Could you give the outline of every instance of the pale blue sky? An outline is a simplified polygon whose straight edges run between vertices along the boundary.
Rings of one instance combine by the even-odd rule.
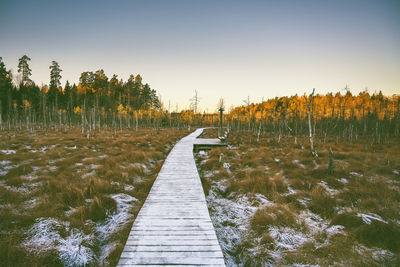
[[[185,0],[175,1],[164,0],[136,1],[0,1],[0,53],[7,67],[16,70],[18,58],[25,54],[31,57],[32,79],[39,84],[49,82],[49,65],[52,60],[58,61],[62,69],[63,81],[77,82],[81,72],[104,69],[109,78],[114,72],[125,80],[131,74],[140,73],[149,84],[160,93],[166,106],[179,104],[179,108],[187,108],[196,88],[201,98],[200,108],[214,111],[219,98],[223,97],[228,105],[241,105],[247,96],[254,102],[266,98],[310,92],[314,86],[318,93],[335,92],[349,85],[354,94],[368,86],[371,92],[381,90],[388,95],[400,92],[400,1],[204,1]]]

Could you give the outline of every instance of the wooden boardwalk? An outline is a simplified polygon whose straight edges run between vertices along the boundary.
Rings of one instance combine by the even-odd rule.
[[[133,225],[118,264],[119,267],[138,266],[225,266],[223,256],[209,215],[203,190],[198,172],[195,164],[192,145],[202,143],[201,139],[196,139],[201,133],[203,129],[198,129],[178,142],[171,151],[166,159],[150,192]],[[208,139],[207,143],[216,142]]]

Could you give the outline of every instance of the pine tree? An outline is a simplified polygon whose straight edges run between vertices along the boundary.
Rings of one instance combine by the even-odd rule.
[[[51,70],[50,73],[50,88],[57,88],[61,86],[61,82],[60,81],[62,76],[60,74],[62,70],[61,70],[59,65],[58,62],[54,61],[52,61],[52,65],[48,68]]]
[[[28,61],[32,60],[26,54],[19,59],[18,70],[18,72],[21,73],[22,77],[20,78],[22,78],[21,82],[24,84],[30,84],[31,82],[30,75],[31,77],[31,71],[32,71],[29,67]]]
[[[4,62],[2,61],[2,57],[0,57],[0,123],[1,125],[3,119],[4,119],[8,109],[9,101],[9,97],[11,97],[10,93],[11,87],[11,80],[9,74],[6,69]]]

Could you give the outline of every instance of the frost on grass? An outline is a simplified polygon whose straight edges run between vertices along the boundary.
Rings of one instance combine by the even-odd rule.
[[[15,166],[13,166],[9,165],[12,163],[9,161],[5,160],[1,160],[0,163],[0,176],[4,176],[9,172],[7,171]]]
[[[236,251],[235,251],[249,227],[249,219],[254,213],[259,205],[268,204],[269,202],[264,196],[257,194],[250,200],[247,195],[242,195],[229,199],[221,197],[218,192],[224,191],[226,187],[223,181],[214,181],[212,185],[208,196],[207,197],[207,203],[211,213],[210,213],[222,250],[223,250],[227,266],[237,266],[235,257]]]
[[[110,196],[117,202],[117,211],[107,217],[105,222],[101,222],[96,225],[96,231],[100,240],[105,241],[108,237],[114,233],[127,223],[131,221],[132,215],[130,211],[133,205],[133,203],[137,201],[137,199],[129,195],[122,193],[116,194]]]
[[[387,222],[383,220],[380,216],[376,214],[370,214],[372,213],[367,214],[359,213],[356,215],[361,218],[362,218],[363,222],[367,224],[372,224],[370,223],[374,220],[379,221],[384,223],[388,223]]]
[[[22,244],[27,250],[27,251],[36,255],[42,254],[55,249],[58,253],[60,258],[65,266],[83,266],[95,261],[95,255],[90,247],[93,239],[92,235],[85,235],[80,231],[76,229],[69,230],[68,224],[64,222],[61,222],[53,218],[39,218],[27,232],[28,239]]]
[[[98,239],[104,244],[101,248],[101,253],[99,262],[105,263],[108,257],[115,247],[113,243],[109,244],[108,238],[118,231],[124,226],[131,221],[132,215],[130,212],[134,204],[134,203],[138,201],[137,199],[129,195],[122,193],[116,194],[110,196],[117,202],[117,211],[107,217],[105,222],[99,223],[96,226],[96,231]]]
[[[309,239],[304,233],[297,231],[292,228],[286,227],[280,228],[276,227],[272,227],[268,230],[270,235],[274,240],[277,247],[289,250],[299,247],[306,242],[310,240]]]
[[[93,244],[92,242],[93,240],[92,235],[85,235],[81,232],[76,229],[72,229],[71,234],[64,239],[60,239],[57,249],[59,252],[60,258],[64,264],[64,265],[69,266],[81,266],[86,265],[94,261],[95,255],[91,249],[83,244],[88,244],[89,246]]]
[[[0,150],[0,152],[1,152],[7,155],[11,154],[15,154],[16,152],[16,150],[12,150],[8,149],[9,150]]]
[[[62,222],[54,218],[38,218],[27,232],[27,240],[22,244],[28,252],[38,255],[43,254],[47,252],[54,251],[58,253],[60,259],[65,266],[81,266],[97,263],[99,257],[102,263],[112,251],[112,247],[108,244],[110,236],[117,232],[123,226],[130,221],[131,217],[130,211],[134,203],[137,199],[126,194],[115,194],[110,196],[117,202],[117,211],[109,215],[104,222],[100,222],[95,225],[95,231],[91,234],[85,234],[81,231],[75,228],[69,228],[68,222]],[[100,255],[98,258],[93,249],[98,240],[102,245]]]

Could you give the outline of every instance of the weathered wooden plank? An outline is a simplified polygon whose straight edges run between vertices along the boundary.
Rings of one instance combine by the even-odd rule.
[[[193,144],[218,144],[219,140],[197,140],[196,138],[203,130],[198,130],[182,139],[174,146],[164,163],[150,191],[149,195],[136,218],[118,264],[118,266],[198,266],[225,266],[222,253],[210,218],[201,183],[194,160],[193,151]]]
[[[161,267],[159,266],[166,267],[216,267],[225,266],[225,265],[207,264],[182,264],[184,265],[176,264],[161,264],[163,265],[155,264],[157,265],[149,264],[125,264],[119,266],[130,267]]]
[[[218,244],[217,240],[212,240],[214,239],[208,240],[198,240],[194,239],[192,240],[127,240],[126,245],[154,245],[173,246],[177,246],[198,245],[202,245],[200,246],[209,245],[218,245]]]
[[[125,246],[124,251],[128,251],[132,252],[137,251],[158,251],[156,252],[165,251],[221,251],[219,245],[197,245],[175,246],[170,246],[152,245],[154,246],[148,245],[129,245]]]
[[[205,264],[224,264],[224,261],[222,257],[215,258],[209,257],[210,258],[190,257],[184,257],[180,258],[170,257],[134,257],[130,258],[121,258],[119,262],[119,264],[123,265],[130,264],[158,264],[162,265],[169,264],[198,264],[196,265]]]
[[[136,251],[137,252],[124,252],[121,254],[121,258],[127,258],[138,257],[143,258],[150,257],[152,258],[157,257],[178,258],[192,257],[209,258],[219,258],[223,257],[222,252],[220,251],[211,251],[213,252],[207,251],[166,251],[168,252],[163,251],[149,252],[148,251],[144,252],[140,252]]]

